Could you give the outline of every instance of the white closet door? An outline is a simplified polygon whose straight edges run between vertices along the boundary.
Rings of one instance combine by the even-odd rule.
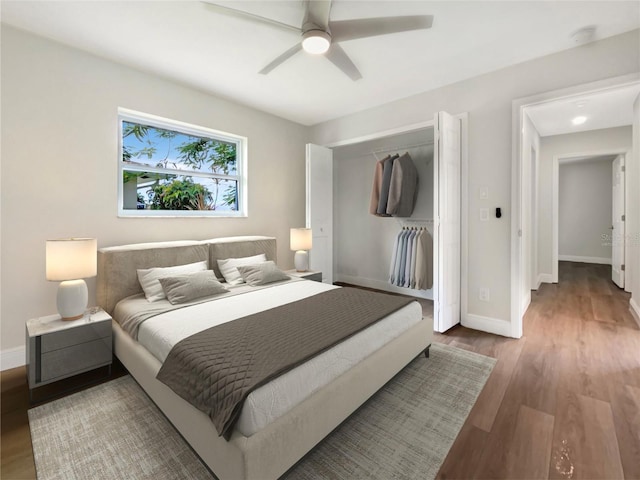
[[[307,202],[306,228],[312,228],[312,249],[309,253],[311,270],[322,271],[323,282],[333,284],[333,150],[313,144],[306,144],[306,186]]]
[[[613,182],[612,189],[613,194],[612,209],[612,280],[619,288],[624,288],[625,284],[625,272],[624,268],[625,260],[624,256],[625,248],[625,223],[624,219],[625,211],[625,183],[624,156],[620,155],[613,161],[612,170],[612,178]]]
[[[461,128],[460,121],[446,112],[438,112],[435,119],[434,178],[434,208],[435,212],[434,235],[434,329],[439,332],[444,332],[460,322],[460,267],[461,233],[460,229],[461,193],[460,189],[461,179]]]

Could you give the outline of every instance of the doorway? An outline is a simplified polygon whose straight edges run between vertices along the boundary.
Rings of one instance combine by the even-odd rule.
[[[611,280],[620,288],[625,288],[627,248],[625,239],[626,199],[626,187],[625,162],[630,153],[625,151],[601,151],[581,154],[567,154],[553,158],[553,221],[552,225],[553,249],[552,255],[553,277],[552,283],[559,283],[559,261],[565,261],[607,265],[611,265]]]
[[[530,117],[535,108],[556,103],[572,109],[581,108],[591,100],[596,104],[607,106],[617,105],[624,110],[624,114],[586,116],[589,121],[583,131],[612,128],[624,125],[630,129],[633,122],[633,103],[640,93],[640,83],[635,76],[625,76],[513,101],[513,139],[512,208],[511,331],[511,336],[518,338],[522,336],[522,319],[530,303],[531,291],[541,283],[558,282],[557,254],[557,228],[552,241],[552,225],[557,225],[557,213],[550,222],[546,218],[556,211],[551,205],[552,193],[558,189],[558,177],[554,175],[553,186],[543,187],[541,178],[545,175],[544,168],[551,170],[550,162],[541,161],[540,139],[548,135],[556,135],[569,132],[539,133]],[[608,145],[605,153],[627,154],[630,149],[630,142],[620,145]],[[584,121],[575,113],[571,117],[555,115],[556,119],[565,123],[571,128]],[[632,189],[639,189],[638,180],[626,176],[625,195]],[[592,121],[596,118],[606,118],[605,123],[598,126]],[[591,145],[584,149],[589,153],[598,148]],[[583,149],[568,150],[575,156]],[[532,250],[537,242],[537,260]],[[616,101],[597,101],[607,97]],[[550,223],[548,230],[541,224],[545,222]],[[628,256],[629,244],[623,250]],[[626,265],[627,274],[631,265]],[[629,116],[628,121],[619,122]],[[543,209],[545,200],[549,204]],[[535,177],[540,183],[536,186]]]

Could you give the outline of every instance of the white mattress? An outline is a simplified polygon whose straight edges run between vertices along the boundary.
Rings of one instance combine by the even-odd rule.
[[[286,413],[309,396],[345,372],[350,368],[421,320],[422,310],[418,302],[413,302],[339,344],[255,390],[247,398],[236,427],[244,436],[251,436],[262,428]],[[172,347],[184,338],[208,328],[264,310],[305,298],[337,287],[311,281],[299,281],[278,285],[268,288],[228,297],[167,312],[145,321],[139,328],[138,341],[161,362],[165,360]]]

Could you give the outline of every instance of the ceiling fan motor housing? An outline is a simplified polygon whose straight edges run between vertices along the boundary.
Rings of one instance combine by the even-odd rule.
[[[316,54],[322,54],[328,51],[331,41],[331,37],[328,32],[320,29],[314,28],[303,32],[302,39],[302,47],[307,53]]]

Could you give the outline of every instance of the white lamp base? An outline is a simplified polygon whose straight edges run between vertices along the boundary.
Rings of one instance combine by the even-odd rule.
[[[304,272],[308,270],[309,263],[309,259],[308,252],[303,250],[298,250],[300,251],[296,251],[294,258],[294,263],[296,271],[300,272]]]
[[[64,281],[60,283],[57,294],[57,308],[62,320],[75,320],[82,317],[86,309],[88,302],[88,291],[86,283],[83,279]]]

